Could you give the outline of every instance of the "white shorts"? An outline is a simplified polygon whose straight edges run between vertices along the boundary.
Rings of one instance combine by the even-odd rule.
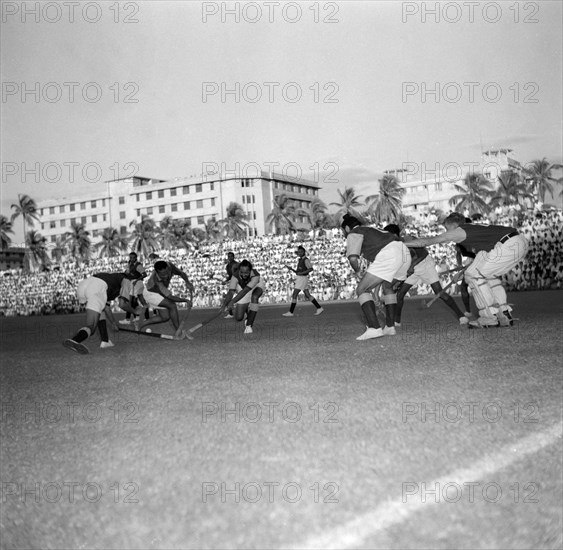
[[[166,298],[158,293],[153,292],[149,291],[145,288],[143,291],[143,296],[149,307],[156,309],[160,307],[160,303]]]
[[[96,277],[90,277],[80,282],[77,288],[77,297],[80,304],[86,304],[86,308],[101,314],[107,304],[107,291],[108,287],[106,282]]]
[[[411,286],[415,286],[421,283],[431,285],[440,281],[436,268],[435,260],[429,255],[415,266],[413,274],[406,279],[405,283]]]
[[[295,281],[294,288],[301,291],[304,290],[308,289],[309,284],[309,280],[308,276],[298,275],[297,274]]]
[[[524,259],[528,251],[529,245],[527,239],[520,234],[509,239],[504,243],[498,242],[492,250],[488,252],[482,251],[478,252],[474,260],[465,272],[466,276],[477,278],[482,277],[487,279],[499,277],[514,268],[518,263]]]
[[[408,269],[410,267],[411,259],[410,253],[404,243],[399,241],[393,241],[385,246],[376,256],[374,260],[369,266],[366,272],[376,276],[388,282],[392,282],[393,279],[404,280]]]

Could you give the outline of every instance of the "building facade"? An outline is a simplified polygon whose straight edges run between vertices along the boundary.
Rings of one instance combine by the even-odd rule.
[[[133,177],[105,182],[105,188],[96,193],[42,201],[37,201],[41,223],[41,233],[49,243],[54,243],[69,231],[73,222],[84,225],[95,243],[105,228],[112,227],[123,233],[128,231],[131,223],[140,221],[142,216],[148,215],[157,223],[167,216],[186,221],[194,228],[204,226],[210,220],[217,221],[226,217],[226,210],[230,202],[240,203],[247,216],[248,236],[257,236],[272,232],[266,221],[273,207],[273,199],[281,194],[287,195],[297,209],[309,210],[311,201],[318,196],[320,185],[312,181],[293,178],[271,172],[261,172],[259,177],[243,178],[222,174],[168,180],[140,177]],[[307,227],[307,219],[302,215],[295,224],[299,227]]]

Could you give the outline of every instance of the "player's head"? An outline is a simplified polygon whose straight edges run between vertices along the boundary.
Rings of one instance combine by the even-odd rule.
[[[148,257],[149,261],[154,261],[158,259],[159,257],[159,255],[155,253],[150,253]]]
[[[229,263],[234,261],[235,260],[235,256],[234,252],[230,251],[227,254],[227,259]]]
[[[165,261],[159,260],[154,264],[154,268],[156,272],[158,275],[162,275],[167,273],[169,269],[169,265]]]
[[[346,235],[354,228],[361,225],[361,222],[356,218],[347,213],[343,216],[343,220],[341,226],[342,230],[343,230],[345,235]]]
[[[138,257],[137,254],[138,253],[132,252],[129,255],[129,260],[132,261],[136,261]]]
[[[447,230],[449,231],[454,229],[465,223],[465,216],[458,212],[453,212],[447,216],[443,223]]]
[[[400,227],[398,225],[394,224],[389,224],[385,227],[384,227],[383,231],[389,232],[394,234],[398,237],[400,237],[401,231]]]
[[[250,278],[250,276],[252,269],[252,264],[247,260],[242,260],[239,265],[239,276],[240,278],[245,280]]]
[[[298,246],[297,250],[296,248],[296,253],[299,257],[303,257],[306,255],[306,251],[304,247],[302,246]]]

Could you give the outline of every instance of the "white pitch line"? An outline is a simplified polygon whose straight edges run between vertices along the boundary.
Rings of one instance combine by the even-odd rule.
[[[349,548],[358,549],[366,540],[393,525],[401,523],[414,513],[426,507],[437,504],[433,498],[424,502],[415,495],[410,495],[410,501],[404,502],[400,499],[392,500],[381,505],[373,510],[354,519],[321,535],[312,537],[301,544],[291,546],[296,549],[310,549],[343,550]],[[497,452],[480,459],[470,467],[456,470],[450,474],[433,481],[427,482],[427,487],[435,487],[436,482],[441,487],[448,483],[457,483],[461,486],[466,482],[474,482],[509,466],[528,455],[538,452],[542,448],[552,444],[562,437],[563,431],[563,423],[559,423],[546,430],[526,437],[512,444],[507,445]],[[426,480],[405,480],[415,482]]]

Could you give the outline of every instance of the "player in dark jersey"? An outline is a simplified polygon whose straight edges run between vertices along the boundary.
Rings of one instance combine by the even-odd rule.
[[[461,244],[455,244],[456,256],[456,260],[459,268],[466,267],[471,264],[475,257],[475,253],[468,250]],[[465,309],[464,315],[469,318],[471,318],[471,307],[467,281],[463,277],[460,282],[460,290],[461,296]],[[465,224],[471,224],[472,222],[471,218],[465,217]]]
[[[316,308],[314,315],[320,315],[324,310],[315,298],[310,294],[309,287],[309,282],[308,275],[313,271],[313,267],[310,261],[306,256],[306,251],[303,246],[299,246],[296,251],[299,258],[296,269],[294,269],[288,265],[284,266],[296,274],[296,278],[292,296],[292,300],[289,312],[284,313],[283,316],[288,317],[293,317],[299,293],[303,291],[305,296]]]
[[[258,271],[254,269],[251,263],[247,260],[242,260],[239,265],[238,271],[234,272],[229,285],[229,290],[224,299],[222,306],[223,310],[232,309],[236,304],[235,313],[235,320],[240,322],[247,314],[244,334],[251,334],[253,331],[253,326],[259,307],[259,300],[264,291],[264,283]]]
[[[134,252],[129,253],[129,258],[125,272],[125,278],[122,284],[121,298],[126,302],[134,309],[139,305],[137,297],[138,293],[137,291],[138,283],[146,277],[146,271],[141,262],[138,261],[138,255]],[[127,309],[125,319],[120,320],[118,324],[130,324],[131,317],[136,315]],[[147,309],[146,314],[147,319],[148,311]]]
[[[342,223],[342,227],[347,243],[347,254],[351,267],[360,278],[356,291],[360,305],[367,321],[367,330],[356,340],[366,340],[383,336],[396,334],[394,323],[397,298],[394,288],[394,284],[399,281],[404,280],[411,261],[410,255],[404,244],[394,234],[369,227],[361,226],[359,219],[346,214]],[[378,291],[381,284],[386,313],[386,327],[382,330],[378,321],[372,291]],[[360,256],[364,257],[369,263],[368,268],[361,274]]]
[[[64,341],[63,345],[67,348],[81,354],[88,354],[89,350],[83,343],[99,328],[102,340],[101,347],[112,347],[113,345],[109,339],[107,331],[106,318],[110,321],[111,327],[117,332],[118,326],[108,304],[119,296],[125,273],[97,273],[92,276],[80,282],[77,289],[77,296],[79,303],[86,304],[86,323],[73,337]]]
[[[452,242],[463,245],[467,250],[476,254],[475,259],[467,269],[464,277],[472,291],[479,313],[478,320],[470,322],[470,326],[476,327],[501,326],[509,326],[513,324],[511,313],[512,309],[507,303],[506,292],[499,277],[508,272],[524,259],[528,250],[528,240],[514,228],[504,226],[467,224],[463,215],[457,212],[449,215],[444,222],[447,231],[434,237],[416,239],[405,244],[409,247],[429,246],[440,243]]]
[[[156,310],[158,314],[149,319],[145,319],[139,326],[139,330],[142,330],[148,326],[154,324],[162,323],[170,320],[175,330],[175,337],[179,339],[184,337],[180,326],[179,313],[176,304],[183,302],[192,305],[191,299],[173,295],[169,288],[170,283],[173,276],[178,276],[183,279],[189,292],[193,293],[194,287],[187,275],[187,274],[170,262],[160,260],[155,263],[153,272],[147,281],[143,293],[143,297],[148,306]]]
[[[238,270],[239,264],[235,259],[235,254],[231,251],[227,253],[226,272],[227,276],[225,280],[222,281],[222,284],[229,284],[231,280],[234,273]],[[227,313],[224,318],[227,319],[233,318],[233,312],[232,308],[227,311]]]
[[[401,315],[405,296],[412,287],[421,283],[430,285],[434,293],[439,296],[445,303],[455,314],[459,321],[460,325],[467,325],[470,321],[461,311],[452,297],[444,293],[440,281],[436,268],[436,264],[426,248],[421,247],[419,248],[410,248],[411,262],[405,282],[401,285],[397,294],[397,305],[395,317],[395,326],[400,326],[401,320]],[[401,231],[398,225],[394,224],[389,224],[383,230],[393,233],[401,239]],[[406,238],[403,241],[408,242]]]

